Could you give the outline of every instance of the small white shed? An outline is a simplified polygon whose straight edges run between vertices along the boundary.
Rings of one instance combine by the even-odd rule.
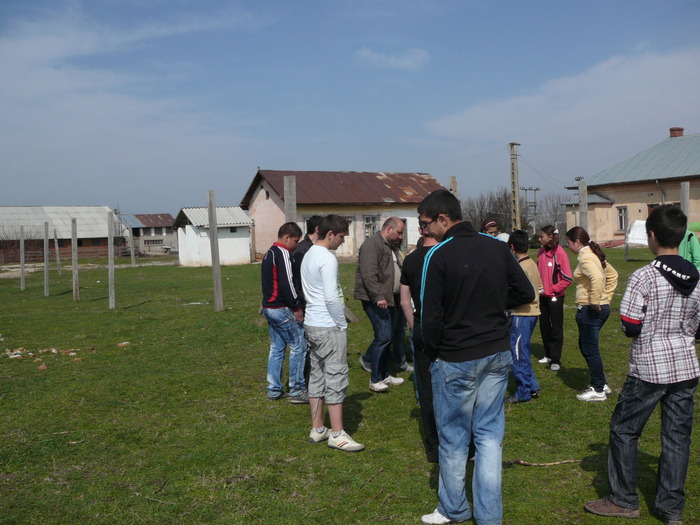
[[[204,207],[182,208],[175,220],[174,226],[177,230],[179,259],[180,265],[196,267],[212,265],[209,226],[208,208]],[[216,207],[216,217],[220,264],[225,265],[247,264],[251,262],[251,229],[253,222],[240,207]]]

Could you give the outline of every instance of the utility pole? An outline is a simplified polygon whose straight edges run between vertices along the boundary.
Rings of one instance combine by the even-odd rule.
[[[519,229],[521,228],[519,193],[517,153],[517,148],[521,144],[513,142],[509,144],[510,148],[511,174],[511,196],[512,200],[511,217],[511,222],[512,230]]]
[[[583,177],[576,177],[575,180],[577,181],[579,190],[579,225],[588,232],[588,209],[587,188],[587,184]]]
[[[541,190],[539,187],[534,188],[532,187],[520,187],[520,190],[525,192],[525,204],[529,216],[531,209],[533,236],[536,231],[537,211],[536,192]],[[529,195],[528,191],[533,191],[533,200],[534,201],[530,202],[528,197]]]

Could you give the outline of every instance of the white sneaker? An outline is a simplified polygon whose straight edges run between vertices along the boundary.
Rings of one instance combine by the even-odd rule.
[[[382,382],[387,385],[390,386],[396,386],[400,385],[404,383],[404,379],[403,378],[399,378],[389,375]]]
[[[414,367],[408,363],[404,363],[404,365],[398,370],[401,372],[406,372],[410,373],[414,371]]]
[[[436,508],[435,511],[430,514],[424,515],[421,518],[422,523],[429,524],[445,524],[454,523],[452,520],[443,515]]]
[[[331,429],[327,428],[322,433],[318,433],[312,428],[308,439],[309,443],[319,443],[323,441],[328,439],[331,435]]]
[[[371,391],[378,392],[384,392],[388,390],[389,388],[387,384],[385,382],[381,381],[377,383],[372,383],[371,380],[369,384],[369,388]]]
[[[605,392],[597,392],[593,387],[589,387],[589,388],[585,390],[580,394],[576,396],[578,400],[588,402],[602,401],[606,401],[607,399]]]
[[[350,452],[360,451],[364,449],[364,445],[356,442],[343,430],[340,432],[339,436],[334,438],[332,432],[328,438],[328,446],[332,448]]]
[[[605,384],[603,388],[603,390],[606,395],[611,395],[612,393],[612,389],[607,385],[609,384]]]
[[[555,371],[559,371],[560,369],[560,365],[555,363],[550,365],[550,370]]]
[[[544,364],[548,364],[551,363],[551,358],[546,357],[542,357],[544,358],[538,360],[538,363]]]

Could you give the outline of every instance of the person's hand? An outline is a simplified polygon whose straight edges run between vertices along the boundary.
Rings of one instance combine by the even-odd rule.
[[[591,305],[591,307],[594,311],[599,312],[601,311],[601,306],[599,305]]]
[[[386,300],[380,300],[376,302],[376,304],[377,306],[382,309],[386,309],[388,308],[388,304]]]
[[[295,318],[298,323],[302,323],[304,319],[304,314],[302,310],[300,308],[299,310],[295,310],[293,313]]]

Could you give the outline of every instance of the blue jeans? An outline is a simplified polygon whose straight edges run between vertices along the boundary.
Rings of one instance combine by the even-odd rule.
[[[286,308],[263,308],[263,314],[268,322],[269,333],[271,341],[270,350],[268,358],[267,381],[267,397],[277,397],[283,388],[281,377],[286,345],[290,346],[289,361],[289,395],[295,396],[307,391],[303,373],[304,369],[306,349],[306,342],[302,325],[297,322],[292,311]]]
[[[672,384],[653,384],[628,376],[621,392],[611,419],[608,458],[608,475],[611,488],[610,500],[619,506],[636,509],[640,506],[636,488],[637,474],[637,444],[646,423],[657,405],[661,403],[661,455],[659,459],[657,478],[656,510],[663,518],[680,520],[685,502],[684,486],[689,462],[694,403],[694,394],[698,385],[698,379]]]
[[[390,355],[389,348],[392,342],[393,334],[393,328],[392,321],[395,308],[391,307],[384,309],[380,308],[374,303],[367,301],[362,301],[363,307],[373,327],[374,333],[374,339],[370,344],[362,358],[365,362],[369,362],[371,366],[371,383],[379,383],[389,375],[389,365]]]
[[[588,365],[590,377],[590,385],[598,392],[602,392],[606,383],[602,360],[599,349],[599,338],[601,329],[607,320],[610,314],[610,305],[601,305],[600,311],[596,311],[588,305],[583,305],[577,310],[576,319],[579,331],[579,348]]]
[[[504,407],[504,396],[512,363],[510,350],[479,359],[462,362],[449,362],[438,359],[431,364],[430,370],[432,378],[434,411],[439,435],[439,462],[440,466],[438,494],[439,498],[438,511],[456,522],[470,519],[472,513],[466,497],[465,483],[468,452],[472,432],[476,447],[476,454],[472,485],[474,504],[474,517],[479,525],[500,525],[502,516],[501,476],[502,466],[502,442],[505,428]]]
[[[524,401],[531,399],[532,393],[541,390],[534,373],[531,361],[531,337],[537,322],[537,316],[512,316],[510,332],[511,352],[513,360],[512,368],[517,387],[516,396],[519,400]]]

